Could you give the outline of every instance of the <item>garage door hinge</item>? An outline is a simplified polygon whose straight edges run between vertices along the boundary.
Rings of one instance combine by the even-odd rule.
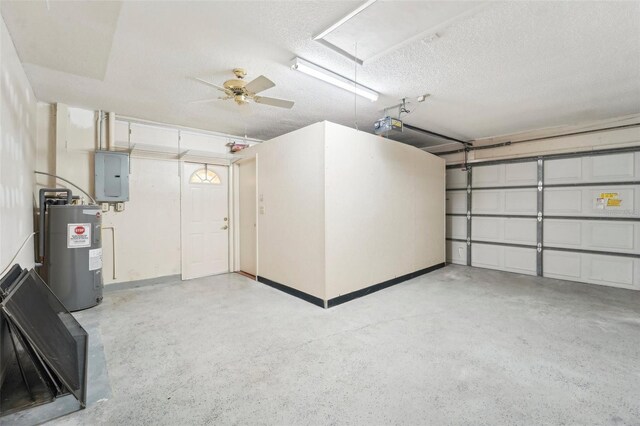
[[[469,238],[467,238],[467,245],[470,246],[471,244],[471,239]]]
[[[537,252],[541,253],[542,251],[542,245],[543,244],[539,243],[537,245]]]
[[[471,220],[471,214],[469,210],[467,213],[467,220]]]
[[[543,186],[542,181],[539,181],[538,184],[538,191],[540,191],[541,192],[543,188]]]
[[[542,217],[542,212],[538,212],[537,217],[538,222],[542,222],[542,221],[543,215]]]

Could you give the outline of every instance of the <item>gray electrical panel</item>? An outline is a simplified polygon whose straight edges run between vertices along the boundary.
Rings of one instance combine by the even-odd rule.
[[[125,153],[109,151],[95,151],[95,197],[98,202],[120,202],[129,201],[129,154]]]

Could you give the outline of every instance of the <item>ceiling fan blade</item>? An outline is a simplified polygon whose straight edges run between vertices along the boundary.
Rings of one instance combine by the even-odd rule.
[[[214,102],[216,101],[228,99],[228,97],[219,97],[217,98],[211,98],[199,100],[190,101],[189,103],[192,104],[198,104]]]
[[[266,97],[254,96],[254,100],[256,103],[268,105],[283,108],[291,109],[295,103],[292,101],[274,98]]]
[[[250,93],[255,94],[273,87],[276,85],[274,83],[263,75],[261,75],[247,84],[244,88]]]
[[[214,84],[205,80],[200,78],[194,77],[194,79],[209,86],[214,88],[218,90],[226,93],[226,89],[220,86]]]

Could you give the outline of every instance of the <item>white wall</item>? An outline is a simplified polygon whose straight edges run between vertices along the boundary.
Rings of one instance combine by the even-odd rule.
[[[411,146],[331,123],[326,123],[325,155],[326,175],[325,195],[326,233],[326,268],[327,300],[444,262],[445,252],[444,228],[445,196],[445,164],[444,160]]]
[[[0,161],[0,275],[24,241],[33,231],[33,211],[32,190],[34,179],[35,150],[37,133],[36,118],[36,100],[4,22],[0,16]],[[9,334],[4,322],[4,317],[0,313],[0,384],[4,377],[9,358]],[[31,238],[14,262],[20,263],[23,268],[31,268],[34,264],[34,239]]]
[[[239,221],[238,225],[239,229],[238,235],[239,245],[239,270],[254,275],[257,273],[257,197],[256,186],[257,182],[256,177],[256,159],[252,158],[241,162],[238,166],[238,184],[237,188],[238,194],[238,215]]]
[[[0,268],[4,269],[25,239],[33,230],[33,206],[32,191],[34,179],[35,152],[37,131],[36,116],[37,102],[18,57],[14,46],[3,20],[0,17],[0,37],[1,41],[0,60],[1,84],[0,143]],[[32,267],[34,262],[33,238],[23,250],[17,260],[23,267]]]
[[[130,162],[130,201],[126,202],[124,212],[115,212],[113,208],[103,215],[103,227],[114,226],[116,230],[116,279],[113,278],[113,239],[111,231],[105,231],[103,241],[103,277],[106,284],[181,274],[180,213],[180,170],[179,159],[194,161],[229,163],[228,149],[225,145],[232,137],[225,135],[151,123],[132,122],[126,119],[118,119],[115,124],[115,150],[132,151]],[[41,104],[38,109],[39,134],[37,149],[37,164],[40,171],[56,174],[73,182],[92,195],[94,185],[94,151],[98,149],[97,112],[60,104],[53,105]],[[45,177],[37,177],[40,185],[53,185],[55,180]],[[107,121],[104,122],[102,149],[107,147]],[[83,195],[73,188],[74,194]],[[57,186],[66,186],[58,181]]]
[[[110,232],[103,232],[103,250],[104,256],[103,275],[106,283],[132,281],[181,274],[180,211],[180,177],[176,162],[156,159],[140,158],[131,158],[130,201],[125,204],[125,211],[117,213],[112,210],[103,216],[103,226],[115,226],[117,242],[116,241],[117,280],[112,278],[113,257],[112,252],[112,236]]]
[[[258,231],[258,275],[302,291],[322,299],[325,298],[324,285],[325,279],[324,260],[324,123],[316,123],[251,148],[246,155],[257,153]],[[264,208],[264,214],[261,213],[260,208]]]

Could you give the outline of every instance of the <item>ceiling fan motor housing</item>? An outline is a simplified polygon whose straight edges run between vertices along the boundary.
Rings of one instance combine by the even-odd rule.
[[[246,82],[242,80],[233,79],[229,80],[228,80],[223,83],[224,88],[229,90],[233,92],[235,95],[239,95],[244,93],[244,88],[246,84]]]

